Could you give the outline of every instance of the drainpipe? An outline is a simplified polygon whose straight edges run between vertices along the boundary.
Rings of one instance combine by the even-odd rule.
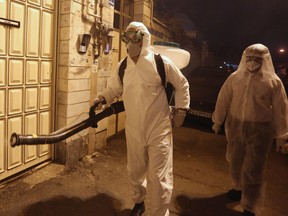
[[[96,34],[96,38],[95,38],[93,46],[94,46],[94,61],[96,61],[98,57],[102,54],[101,49],[102,51],[101,47],[103,42],[102,36],[103,30],[103,23],[102,19],[103,15],[103,9],[104,5],[103,4],[103,0],[100,0],[99,5],[99,10],[100,15],[99,17],[99,21],[97,22],[96,18],[95,21],[94,25],[98,27],[96,27],[97,31]],[[97,42],[96,40],[97,38]]]

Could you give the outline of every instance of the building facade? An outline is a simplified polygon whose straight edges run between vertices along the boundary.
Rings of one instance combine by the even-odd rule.
[[[9,178],[37,166],[54,161],[69,165],[86,155],[106,148],[106,139],[124,130],[125,112],[113,115],[99,122],[97,128],[88,128],[59,143],[52,144],[22,145],[11,148],[10,143],[11,133],[26,134],[49,134],[59,129],[75,124],[88,117],[88,112],[91,104],[96,95],[104,89],[119,60],[126,56],[125,46],[120,39],[120,35],[132,20],[144,22],[152,34],[152,40],[171,41],[171,35],[167,27],[153,17],[153,1],[147,0],[29,0],[6,0],[0,2],[0,159],[0,181],[4,181]]]

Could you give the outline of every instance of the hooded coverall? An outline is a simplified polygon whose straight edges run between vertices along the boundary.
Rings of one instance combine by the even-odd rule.
[[[127,64],[123,81],[123,86],[120,80],[118,71],[121,61],[119,62],[115,74],[109,79],[107,88],[99,95],[104,97],[107,103],[111,103],[116,98],[123,97],[126,114],[125,130],[127,143],[127,163],[128,175],[132,190],[132,198],[135,203],[139,203],[143,202],[147,194],[146,185],[150,183],[151,193],[151,212],[153,216],[165,216],[169,215],[168,206],[172,195],[173,183],[173,168],[172,164],[173,146],[173,142],[170,109],[168,104],[164,87],[161,82],[161,79],[157,71],[156,64],[154,60],[154,54],[150,49],[150,34],[147,28],[141,22],[133,22],[128,25],[126,32],[130,27],[139,30],[144,34],[143,39],[142,49],[136,65],[128,55]],[[166,57],[162,56],[164,63],[167,81],[173,84],[175,91],[175,107],[188,109],[190,100],[189,91],[189,85],[186,79],[178,68]]]
[[[225,127],[226,137],[228,142],[226,154],[226,158],[230,164],[230,172],[235,189],[242,190],[242,194],[241,203],[244,209],[259,215],[264,204],[265,188],[264,168],[267,155],[273,143],[273,138],[278,138],[287,132],[287,97],[282,82],[275,73],[270,54],[268,48],[261,44],[255,44],[246,48],[242,56],[238,69],[227,78],[220,91],[217,100],[215,110],[212,117],[213,123],[222,124],[225,120]],[[255,56],[263,59],[260,69],[257,73],[251,73],[247,71],[246,56]]]

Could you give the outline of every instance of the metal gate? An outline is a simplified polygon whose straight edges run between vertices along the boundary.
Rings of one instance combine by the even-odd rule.
[[[53,109],[54,90],[55,64],[56,18],[56,0],[0,0],[0,180],[4,179],[52,158],[52,148],[50,145],[26,146],[10,147],[10,135],[14,132],[28,134],[43,134],[50,133],[52,129],[54,116]]]

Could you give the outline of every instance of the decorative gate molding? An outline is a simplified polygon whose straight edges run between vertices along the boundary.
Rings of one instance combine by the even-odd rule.
[[[31,146],[20,146],[15,148],[11,148],[9,142],[10,136],[13,132],[22,133],[43,134],[52,132],[53,126],[53,104],[55,91],[54,89],[55,65],[56,17],[56,0],[9,0],[5,1],[0,1],[0,88],[0,181],[14,174],[41,163],[52,158],[52,146],[47,145]]]

